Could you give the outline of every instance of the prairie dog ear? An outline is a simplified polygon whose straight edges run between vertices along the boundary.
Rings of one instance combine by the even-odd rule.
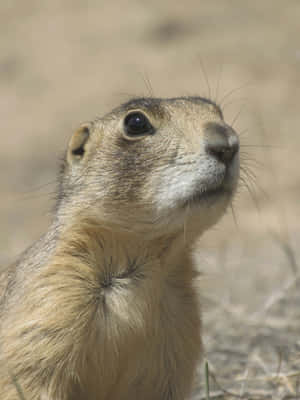
[[[71,139],[69,143],[67,154],[67,160],[69,164],[76,163],[80,162],[84,157],[86,150],[86,145],[89,140],[90,136],[91,124],[89,123],[84,123],[76,130]]]

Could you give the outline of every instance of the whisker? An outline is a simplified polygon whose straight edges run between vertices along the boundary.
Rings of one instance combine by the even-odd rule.
[[[52,191],[50,192],[41,193],[37,194],[33,193],[30,194],[30,193],[22,195],[23,194],[18,195],[17,193],[15,200],[15,201],[19,202],[20,201],[24,201],[36,199],[41,199],[47,197],[51,200],[56,197],[56,191]]]
[[[252,188],[252,189],[254,193],[257,187],[257,184],[256,177],[247,170],[242,167],[240,169],[241,173],[240,177],[241,181],[248,185],[248,186]]]
[[[127,101],[131,99],[136,97],[137,95],[136,91],[135,93],[123,92],[115,92],[117,93],[113,93],[113,97],[115,97],[119,99],[121,98],[119,97],[123,97],[125,99],[122,101]]]
[[[215,97],[215,103],[218,104],[219,89],[220,85],[222,72],[223,68],[223,64],[222,62],[219,66],[218,76],[217,81]]]
[[[245,107],[245,104],[242,104],[238,112],[234,118],[231,123],[232,128],[233,127],[235,123],[238,119]]]
[[[34,191],[38,191],[44,189],[44,188],[57,183],[57,180],[53,180],[39,185],[37,186],[35,186],[30,190]]]
[[[231,90],[226,94],[224,95],[219,104],[221,105],[221,109],[223,107],[222,104],[226,98],[227,98],[234,93],[243,89],[244,88],[249,86],[252,81],[250,79],[249,81],[239,87],[235,88]]]
[[[149,92],[151,97],[154,97],[154,92],[153,87],[151,83],[151,81],[147,72],[145,70],[144,75],[145,73],[145,78]]]
[[[154,97],[154,93],[153,88],[150,81],[149,77],[146,71],[144,69],[144,71],[140,73],[140,77],[141,76],[144,83],[146,89],[148,93],[148,96],[153,97]]]
[[[258,165],[266,165],[263,162],[259,161],[255,158],[254,158],[252,154],[248,154],[250,153],[244,151],[240,151],[240,160],[246,163],[248,162],[257,164]]]
[[[237,102],[242,102],[243,104],[247,102],[249,102],[249,98],[245,97],[240,97],[238,98],[232,99],[232,100],[227,102],[222,105],[222,109],[223,111],[229,106]]]
[[[268,200],[269,199],[269,195],[266,192],[259,184],[256,177],[256,174],[252,169],[248,168],[244,168],[246,167],[242,165],[241,167],[241,171],[245,176],[248,180],[247,182],[249,187],[251,187],[254,194],[255,190],[258,190],[260,192],[264,199]],[[244,178],[243,175],[242,178]]]
[[[245,130],[240,131],[238,134],[239,137],[243,137],[249,133],[249,130],[247,129],[243,129]]]
[[[184,219],[183,230],[183,236],[184,244],[185,246],[187,242],[186,238],[187,240],[187,224],[188,216],[190,213],[190,206],[191,205],[187,204],[186,209],[186,218]]]
[[[242,156],[240,156],[240,159],[242,166],[247,168],[247,167],[251,168],[256,167],[257,168],[265,167],[265,165],[264,163],[257,160],[256,159],[246,158]]]
[[[200,60],[200,66],[203,76],[204,76],[208,91],[208,97],[210,100],[211,96],[211,85],[210,87],[208,76],[205,68],[202,62],[202,60]]]
[[[241,144],[240,147],[248,147],[263,148],[276,148],[280,149],[280,146],[274,145],[254,144],[255,145],[249,144]]]
[[[255,172],[249,168],[245,168],[244,164],[243,166],[242,164],[240,167],[241,172],[243,172],[246,176],[248,178],[254,182],[256,183],[256,179],[257,177]]]
[[[239,227],[236,216],[233,205],[233,201],[231,201],[230,204],[231,211],[234,222],[237,229],[239,228]]]
[[[256,197],[252,191],[251,188],[246,180],[242,177],[240,177],[240,179],[244,186],[246,188],[249,195],[253,202],[258,213],[260,214],[260,209],[259,204]]]

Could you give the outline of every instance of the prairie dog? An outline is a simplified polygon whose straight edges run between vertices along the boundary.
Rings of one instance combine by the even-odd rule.
[[[61,170],[57,203],[52,225],[44,236],[21,256],[18,262],[7,270],[2,278],[5,288],[0,295],[0,390],[1,400],[19,400],[17,388],[21,388],[26,400],[182,400],[187,398],[191,391],[196,364],[201,356],[201,333],[200,306],[194,281],[197,274],[191,258],[191,250],[196,239],[223,215],[235,192],[239,176],[239,142],[237,134],[225,123],[220,108],[210,100],[199,97],[180,97],[170,99],[136,98],[120,106],[102,118],[81,125],[71,138]]]

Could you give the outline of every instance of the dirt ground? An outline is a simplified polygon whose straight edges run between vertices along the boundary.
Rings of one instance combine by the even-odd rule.
[[[200,268],[205,274],[203,281],[203,314],[205,354],[209,369],[210,398],[283,399],[300,399],[300,225],[300,171],[299,164],[300,130],[300,0],[208,1],[120,1],[116,2],[67,0],[36,1],[2,0],[0,6],[0,104],[2,127],[0,157],[1,190],[0,205],[0,266],[8,264],[44,231],[49,223],[59,159],[73,130],[83,121],[102,115],[112,107],[135,95],[174,96],[192,94],[208,96],[222,104],[226,120],[240,132],[243,156],[242,165],[248,171],[242,173],[249,189],[242,184],[233,208],[220,223],[200,240],[196,257]],[[206,398],[206,386],[203,362],[199,367],[199,377],[193,400]]]

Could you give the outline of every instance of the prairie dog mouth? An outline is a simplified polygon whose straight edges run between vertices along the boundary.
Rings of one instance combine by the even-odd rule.
[[[203,202],[206,204],[213,205],[217,202],[222,198],[229,198],[233,195],[237,185],[237,177],[232,176],[228,169],[226,169],[225,173],[218,177],[217,182],[209,183],[205,186],[204,186],[197,190],[197,187],[194,192],[190,197],[190,198],[185,201],[185,205],[197,204],[201,204]]]
[[[190,199],[188,199],[184,202],[184,206],[202,204],[200,203],[205,202],[207,204],[212,205],[216,202],[222,197],[227,196],[225,197],[230,197],[232,193],[232,189],[227,188],[223,185],[218,186],[220,187],[203,190],[196,192],[192,195]]]

